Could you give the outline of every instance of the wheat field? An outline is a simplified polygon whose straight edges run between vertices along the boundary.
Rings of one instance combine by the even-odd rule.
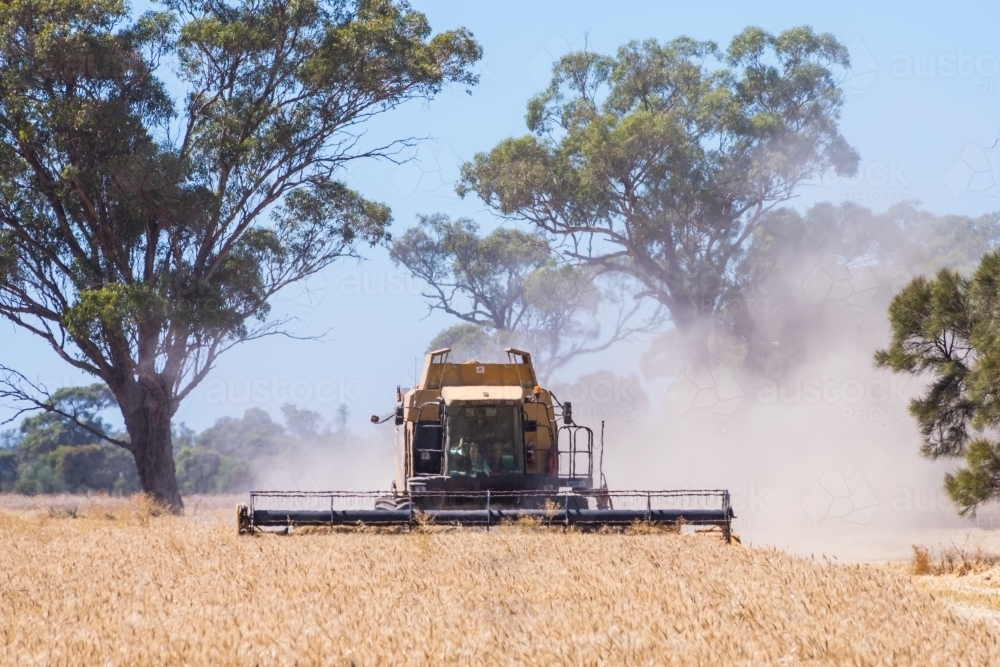
[[[992,626],[956,616],[945,603],[914,584],[906,572],[864,565],[843,566],[793,557],[776,550],[728,546],[712,538],[635,530],[622,534],[591,534],[510,527],[495,531],[330,532],[236,537],[231,511],[218,507],[218,501],[188,502],[190,517],[166,517],[145,501],[8,501],[0,504],[0,663],[23,665],[709,665],[984,665],[1000,653]]]

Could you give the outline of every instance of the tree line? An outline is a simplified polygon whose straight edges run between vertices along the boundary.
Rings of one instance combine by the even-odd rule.
[[[127,451],[94,434],[99,432],[111,437],[123,437],[101,416],[117,407],[113,396],[104,384],[94,384],[89,386],[61,388],[52,395],[58,410],[77,414],[74,421],[52,411],[24,418],[17,428],[0,433],[0,491],[32,495],[44,493],[82,493],[93,492],[123,495],[140,492],[143,487],[134,461]],[[275,422],[265,410],[251,407],[242,417],[223,417],[199,434],[181,423],[172,430],[178,486],[182,495],[240,493],[248,492],[266,470],[291,458],[299,461],[304,454],[322,452],[326,457],[343,454],[347,445],[346,414],[342,408],[333,425],[327,424],[320,414],[285,403],[281,408],[283,423]]]

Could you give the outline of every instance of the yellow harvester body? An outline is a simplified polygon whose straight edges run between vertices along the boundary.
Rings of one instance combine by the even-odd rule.
[[[412,491],[494,490],[503,491],[554,489],[561,487],[590,488],[592,484],[592,440],[577,448],[571,448],[568,434],[563,436],[567,446],[561,458],[558,451],[559,419],[566,416],[549,391],[539,386],[529,353],[508,349],[509,363],[492,363],[473,361],[454,363],[448,360],[450,350],[444,349],[427,354],[418,384],[399,397],[396,416],[395,463],[395,486],[397,492]]]
[[[540,386],[529,353],[507,348],[508,363],[450,362],[448,348],[427,354],[418,384],[404,393],[397,392],[395,446],[395,477],[390,492],[330,492],[252,491],[249,504],[236,508],[239,533],[253,533],[257,528],[305,525],[346,525],[411,526],[421,522],[485,527],[525,519],[535,524],[589,527],[626,526],[637,522],[718,526],[728,542],[733,515],[727,490],[608,491],[599,468],[594,475],[594,433],[590,428],[573,423],[571,404],[561,402],[548,390]],[[386,419],[373,416],[373,423],[383,423]]]

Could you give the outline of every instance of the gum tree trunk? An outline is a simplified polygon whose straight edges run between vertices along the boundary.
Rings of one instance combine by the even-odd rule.
[[[172,402],[154,394],[137,383],[124,392],[127,396],[118,400],[120,405],[131,444],[130,449],[134,457],[143,490],[165,505],[174,513],[182,513],[183,503],[177,482],[173,456],[171,430]]]

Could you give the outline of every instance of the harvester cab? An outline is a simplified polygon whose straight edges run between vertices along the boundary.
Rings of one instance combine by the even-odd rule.
[[[411,525],[425,523],[482,526],[487,527],[524,519],[531,525],[575,525],[587,528],[628,525],[637,522],[655,524],[687,524],[718,529],[728,543],[733,515],[728,490],[609,491],[603,476],[603,422],[596,477],[594,430],[575,423],[570,402],[562,402],[540,385],[529,353],[507,347],[507,363],[450,362],[450,348],[428,353],[418,383],[404,393],[397,387],[395,410],[384,418],[372,417],[375,424],[395,419],[395,477],[389,492],[346,492],[252,491],[249,505],[237,506],[238,532],[251,534],[258,528],[306,525]]]
[[[539,386],[529,352],[507,348],[508,363],[449,362],[449,348],[427,354],[418,384],[403,394],[397,393],[395,448],[395,488],[400,495],[412,492],[448,494],[459,501],[461,492],[484,492],[557,491],[562,488],[591,489],[594,485],[594,434],[590,428],[573,423],[571,405],[559,403],[550,391]]]

